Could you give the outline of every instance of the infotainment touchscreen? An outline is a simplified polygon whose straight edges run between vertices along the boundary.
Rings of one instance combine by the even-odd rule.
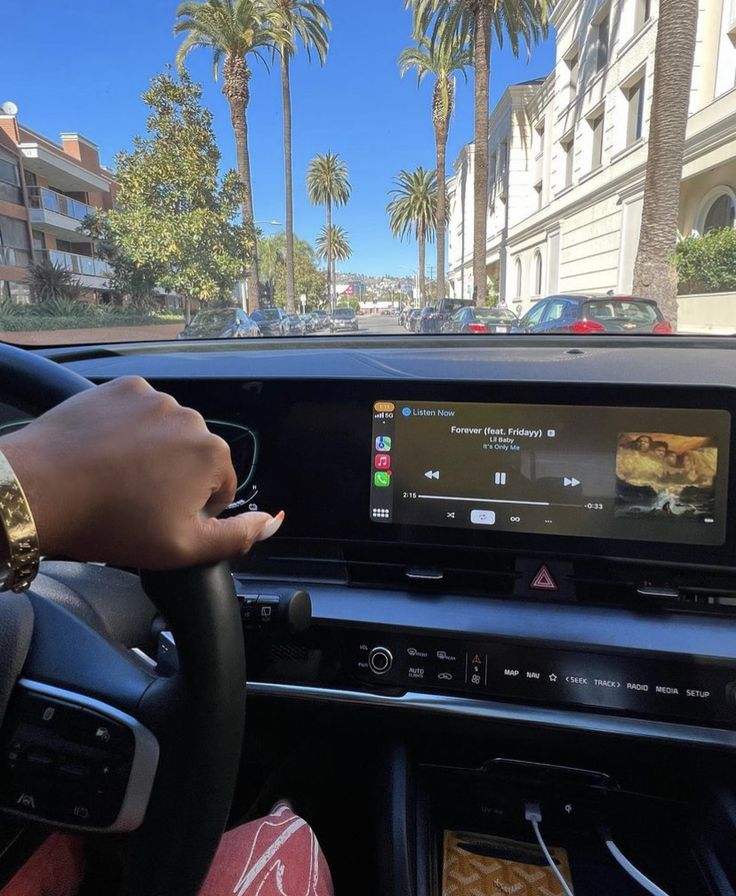
[[[725,543],[731,418],[727,411],[715,410],[419,402],[388,399],[374,402],[371,453],[371,518],[375,523],[415,526],[455,527],[485,531],[521,532],[660,542],[718,545]]]

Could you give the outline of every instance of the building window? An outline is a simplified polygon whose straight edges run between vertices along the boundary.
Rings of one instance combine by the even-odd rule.
[[[730,192],[724,192],[710,202],[706,209],[701,230],[702,233],[707,233],[712,230],[722,229],[735,226],[736,220],[736,195]]]
[[[515,262],[515,298],[521,298],[522,290],[522,264],[521,260],[517,258]]]
[[[504,140],[500,145],[499,164],[499,169],[501,175],[507,170],[508,160],[508,141]]]
[[[634,33],[637,33],[649,20],[651,16],[651,0],[635,0],[635,9],[634,13],[635,17],[634,22]]]
[[[0,149],[0,199],[17,204],[22,204],[23,200],[20,176],[20,168],[17,159],[11,154]]]
[[[541,296],[543,287],[543,264],[541,251],[537,250],[534,257],[534,294],[537,296]]]
[[[561,146],[563,155],[564,173],[564,187],[566,188],[571,186],[573,182],[574,166],[574,146],[575,148],[574,134],[570,134],[561,141]]]
[[[497,177],[498,159],[496,152],[491,156],[490,163],[490,180],[491,184],[495,183]]]
[[[596,72],[600,72],[608,64],[609,58],[610,26],[610,14],[608,11],[605,16],[594,25],[595,54]]]
[[[628,146],[641,139],[643,134],[644,106],[644,98],[645,82],[643,77],[636,83],[624,91],[627,101],[627,136],[626,145]]]
[[[565,63],[568,69],[569,75],[569,87],[573,93],[576,91],[578,83],[579,73],[579,52],[576,50],[565,59]]]
[[[594,170],[601,166],[603,155],[604,116],[603,109],[588,119],[591,130],[592,141],[591,146],[591,170]]]
[[[30,256],[27,226],[25,221],[6,216],[0,215],[0,264],[15,266],[26,266],[30,261]]]
[[[537,157],[542,156],[544,149],[544,143],[545,127],[544,122],[540,122],[535,126],[536,148],[536,153]]]

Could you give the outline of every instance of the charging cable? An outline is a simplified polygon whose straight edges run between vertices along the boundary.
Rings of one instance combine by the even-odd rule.
[[[539,804],[529,802],[525,804],[525,817],[531,824],[533,828],[540,847],[550,867],[563,889],[565,896],[575,896],[562,875],[554,859],[551,855],[547,847],[540,830],[539,824],[542,820],[542,814]]]
[[[614,858],[623,869],[645,890],[653,896],[668,896],[668,894],[650,880],[628,860],[612,840],[610,834],[602,831],[601,833],[605,844]]]

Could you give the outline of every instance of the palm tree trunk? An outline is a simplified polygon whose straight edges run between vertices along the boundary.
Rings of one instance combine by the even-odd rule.
[[[425,302],[426,280],[426,240],[424,231],[420,230],[418,237],[418,249],[419,255],[418,282],[420,302],[420,306],[423,306]]]
[[[490,4],[482,2],[477,4],[473,50],[474,56],[475,83],[474,196],[473,259],[474,299],[475,305],[485,305],[487,298],[486,256],[487,250],[488,147],[489,126],[488,122],[491,33]]]
[[[448,135],[448,121],[444,119],[435,125],[437,180],[436,227],[437,249],[437,299],[446,297],[445,272],[445,253],[447,213],[446,178],[446,150]]]
[[[326,211],[327,261],[327,296],[328,306],[331,312],[334,310],[332,300],[332,276],[331,272],[332,260],[331,230],[332,224],[332,214],[331,203],[328,199],[326,206]]]
[[[290,80],[290,59],[288,50],[281,48],[281,75],[284,125],[284,173],[285,195],[286,267],[286,291],[287,309],[288,313],[294,313],[296,309],[294,262],[293,184],[292,135],[292,118]]]
[[[673,260],[678,230],[682,173],[689,112],[691,83],[697,32],[698,0],[660,0],[648,154],[639,245],[634,270],[633,294],[655,299],[673,327],[677,326],[677,275]]]
[[[225,87],[223,91],[228,99],[231,113],[231,120],[235,137],[237,166],[243,189],[242,216],[243,225],[252,232],[253,244],[252,262],[246,275],[248,292],[248,310],[253,311],[259,307],[259,288],[258,265],[252,191],[252,184],[248,140],[248,132],[246,116],[247,101],[239,93],[233,90],[228,93]]]

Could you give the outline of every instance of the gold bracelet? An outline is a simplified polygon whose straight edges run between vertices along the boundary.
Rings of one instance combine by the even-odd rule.
[[[24,492],[10,464],[4,454],[0,450],[0,524],[4,530],[8,546],[9,560],[6,566],[5,580],[0,586],[0,590],[11,590],[19,593],[27,590],[38,573],[40,554],[38,536],[34,519]]]

